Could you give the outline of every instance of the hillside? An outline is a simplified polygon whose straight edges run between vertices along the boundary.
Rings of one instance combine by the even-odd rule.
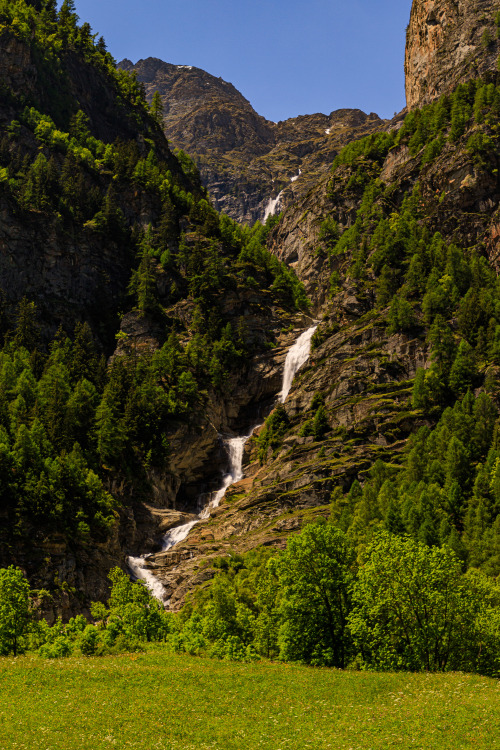
[[[348,145],[335,160],[332,169],[301,199],[286,209],[269,237],[270,251],[295,270],[313,302],[312,315],[320,320],[308,365],[300,372],[285,403],[285,414],[270,422],[247,444],[245,478],[231,487],[208,521],[195,527],[184,542],[151,558],[147,564],[165,585],[172,604],[178,607],[191,587],[211,579],[219,554],[240,554],[261,545],[285,547],[289,535],[316,518],[333,518],[361,550],[380,527],[400,531],[432,544],[450,544],[466,565],[499,575],[499,509],[496,486],[499,390],[498,327],[498,147],[500,89],[495,65],[489,68],[490,50],[480,45],[476,51],[485,72],[481,81],[470,68],[467,81],[430,103],[417,108],[387,131]],[[437,91],[441,74],[437,66],[427,82]],[[413,33],[423,36],[414,16],[422,3],[414,2]],[[470,24],[479,23],[484,9],[471,13]]]
[[[310,521],[329,518],[346,535],[359,561],[377,532],[408,536],[431,549],[454,549],[463,570],[479,570],[494,578],[500,574],[500,455],[498,442],[500,394],[499,182],[500,82],[496,64],[497,18],[488,4],[432,3],[415,0],[407,40],[408,111],[388,123],[354,110],[306,116],[275,125],[260,118],[234,87],[199,70],[142,60],[138,79],[121,69],[65,2],[59,13],[24,2],[1,6],[0,205],[0,282],[3,292],[0,385],[1,565],[19,564],[34,587],[50,592],[42,610],[49,619],[88,611],[90,599],[106,600],[110,567],[133,565],[176,611],[197,591],[202,612],[213,580],[222,569],[233,601],[261,614],[251,581],[255,556],[280,549]],[[220,195],[242,188],[233,214],[248,222],[286,185],[283,214],[249,228],[214,210],[195,164],[184,152],[172,153],[161,127],[166,123],[196,158],[206,183],[222,163],[229,165]],[[279,404],[285,360],[293,344],[315,325],[311,354]],[[449,49],[468,28],[472,65],[449,73]],[[146,102],[140,81],[150,77],[148,97],[158,88],[165,98],[165,122]],[[427,59],[425,87],[415,64]],[[241,163],[250,165],[241,180]]]
[[[257,114],[251,105],[233,85],[198,68],[186,65],[177,66],[149,57],[134,64],[129,60],[121,60],[118,67],[137,74],[137,80],[145,86],[147,100],[151,102],[156,90],[160,94],[164,105],[163,122],[164,131],[172,146],[183,149],[193,157],[199,167],[202,181],[207,188],[216,208],[238,221],[250,224],[265,217],[271,202],[281,193],[281,204],[288,204],[305,193],[328,168],[341,147],[350,141],[381,128],[385,124],[376,114],[367,115],[359,110],[336,110],[327,115],[322,114],[306,115],[274,123]]]
[[[160,520],[153,509],[174,506],[181,486],[188,497],[218,474],[218,432],[229,429],[249,402],[264,403],[274,392],[273,369],[286,328],[306,302],[300,283],[262,246],[268,229],[245,230],[215,212],[208,203],[195,166],[186,155],[174,157],[134,78],[117,69],[102,40],[96,44],[87,24],[80,24],[70,2],[58,12],[23,2],[1,6],[0,83],[2,87],[0,157],[0,284],[2,291],[0,374],[2,467],[0,565],[19,564],[33,584],[50,592],[44,608],[49,619],[87,609],[90,599],[103,598],[108,590],[107,572],[116,564],[124,566],[126,555],[152,543]],[[269,383],[259,378],[255,388],[248,388],[247,379],[263,367],[269,370]]]

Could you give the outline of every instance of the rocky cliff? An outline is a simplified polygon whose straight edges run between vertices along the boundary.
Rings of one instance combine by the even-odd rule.
[[[499,48],[498,33],[500,20],[498,16],[499,6],[497,0],[414,0],[407,32],[405,62],[407,107],[411,109],[425,104],[454,89],[458,83],[482,76],[487,72],[496,70]]]
[[[203,184],[207,187],[217,209],[226,213],[236,220],[250,224],[263,219],[271,201],[281,194],[280,205],[285,205],[306,192],[328,168],[339,149],[350,141],[382,127],[384,122],[374,114],[367,115],[359,110],[337,110],[328,115],[318,114],[301,116],[277,123],[269,121],[257,114],[251,105],[233,85],[192,66],[174,66],[153,57],[133,63],[128,60],[121,61],[120,68],[137,73],[138,80],[145,85],[148,101],[158,90],[164,103],[164,130],[172,146],[183,149],[193,157],[199,167]]]

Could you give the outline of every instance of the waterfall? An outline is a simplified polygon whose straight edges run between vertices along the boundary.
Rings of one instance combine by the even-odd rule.
[[[311,340],[317,326],[313,326],[304,332],[290,349],[286,357],[283,376],[282,389],[279,398],[280,402],[284,403],[289,392],[295,375],[299,369],[303,366],[310,356]]]
[[[261,222],[264,224],[269,216],[274,216],[281,208],[281,204],[283,193],[283,189],[277,196],[276,198],[270,198],[267,205],[265,209],[264,216]],[[298,174],[290,178],[290,182],[292,183],[299,179],[303,172],[299,169]]]
[[[209,518],[211,509],[218,507],[228,488],[243,478],[243,458],[245,444],[260,425],[256,425],[247,435],[229,438],[222,438],[227,455],[229,464],[227,473],[223,476],[220,488],[209,495],[209,500],[194,520],[169,530],[162,538],[162,551],[166,551],[174,547],[186,538],[193,527],[201,521]],[[311,340],[317,326],[313,326],[301,334],[289,350],[285,361],[281,393],[279,395],[279,402],[284,402],[290,390],[294,376],[307,360],[310,353]],[[147,560],[150,555],[144,555],[140,557],[127,557],[127,565],[136,579],[143,581],[155,598],[167,603],[167,595],[164,587],[158,579],[147,566]]]
[[[274,216],[281,206],[281,200],[283,192],[282,190],[275,199],[271,198],[268,203],[265,210],[264,215],[262,222],[264,225],[267,220],[269,216]]]
[[[201,521],[209,518],[211,509],[218,507],[228,488],[233,484],[243,478],[242,468],[244,448],[245,444],[251,436],[255,428],[255,426],[248,435],[233,438],[223,439],[224,446],[228,455],[229,463],[228,472],[222,477],[222,484],[219,490],[211,493],[209,501],[201,511],[196,519],[173,529],[166,533],[162,542],[162,550],[166,551],[185,539],[194,525]]]
[[[259,425],[252,429],[248,435],[238,437],[223,439],[223,443],[227,453],[229,461],[228,471],[223,477],[220,489],[210,494],[209,501],[194,520],[169,530],[162,539],[162,551],[167,551],[185,539],[193,527],[202,520],[207,520],[210,516],[210,509],[218,507],[228,488],[243,478],[242,466],[243,462],[244,446]],[[143,581],[155,598],[165,602],[167,598],[165,589],[159,580],[147,567],[147,559],[150,555],[144,555],[140,557],[127,557],[127,563],[135,578]]]
[[[135,579],[143,581],[154,597],[159,600],[165,603],[167,599],[165,588],[159,580],[146,566],[145,562],[148,556],[147,554],[140,557],[127,557],[127,565],[132,572]]]

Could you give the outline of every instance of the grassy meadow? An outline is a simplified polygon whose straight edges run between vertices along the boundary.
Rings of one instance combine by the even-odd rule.
[[[0,747],[4,750],[98,750],[112,747],[151,750],[322,750],[372,750],[386,748],[420,748],[430,750],[469,748],[500,749],[500,681],[464,674],[430,675],[426,674],[349,672],[265,663],[246,665],[173,654],[157,647],[145,653],[96,658],[88,657],[47,660],[32,656],[0,659]]]

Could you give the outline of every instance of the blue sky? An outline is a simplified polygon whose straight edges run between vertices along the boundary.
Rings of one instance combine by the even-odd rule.
[[[106,39],[109,50],[118,61],[126,56],[133,61],[151,56],[176,64],[194,65],[233,83],[261,114],[273,121],[316,112],[328,113],[337,108],[355,107],[387,117],[404,107],[404,76],[403,72],[405,29],[409,19],[412,0],[246,0],[142,0],[76,0],[77,11],[82,22],[87,20]]]

